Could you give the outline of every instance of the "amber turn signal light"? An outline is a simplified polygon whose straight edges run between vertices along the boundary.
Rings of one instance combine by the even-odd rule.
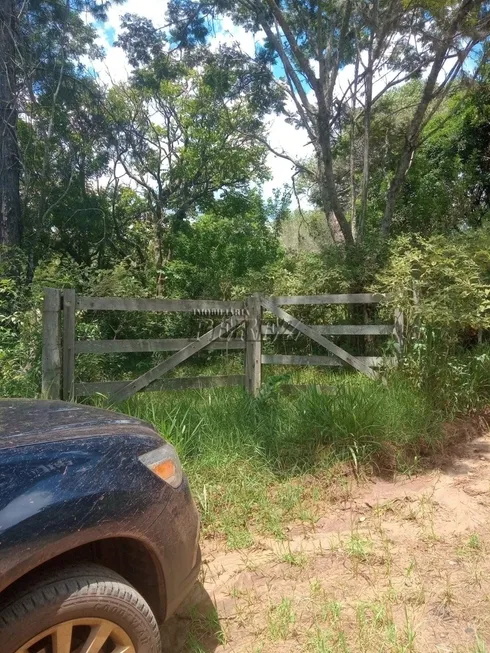
[[[139,457],[139,460],[158,477],[173,487],[176,488],[182,483],[183,475],[181,464],[178,455],[173,446],[167,443],[163,446]]]

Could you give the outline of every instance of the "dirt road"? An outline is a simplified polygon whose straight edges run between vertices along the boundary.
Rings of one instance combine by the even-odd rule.
[[[164,653],[221,653],[298,652],[329,653],[364,652],[483,653],[490,650],[490,434],[459,447],[458,458],[443,467],[420,476],[395,482],[380,480],[353,485],[346,500],[325,508],[325,516],[314,525],[293,524],[287,541],[257,539],[254,548],[227,552],[219,542],[205,542],[202,582],[176,617],[163,629]]]

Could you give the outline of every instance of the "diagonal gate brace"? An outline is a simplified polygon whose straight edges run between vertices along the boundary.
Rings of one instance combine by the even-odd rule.
[[[200,338],[186,346],[161,363],[131,382],[109,397],[108,403],[112,405],[126,399],[141,390],[190,357],[207,346],[212,342],[236,327],[243,322],[245,318],[241,316],[231,316],[206,333]]]
[[[295,329],[299,331],[319,344],[346,363],[367,376],[372,379],[376,379],[377,375],[375,371],[357,358],[353,356],[337,345],[323,336],[313,329],[288,313],[269,300],[261,297],[261,303],[263,307],[281,319]]]

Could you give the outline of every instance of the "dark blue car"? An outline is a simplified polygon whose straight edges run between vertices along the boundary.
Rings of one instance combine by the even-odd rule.
[[[161,653],[158,623],[164,621],[177,607],[196,580],[200,564],[198,515],[175,449],[163,440],[150,425],[123,415],[91,407],[60,402],[21,400],[0,400],[0,653]]]

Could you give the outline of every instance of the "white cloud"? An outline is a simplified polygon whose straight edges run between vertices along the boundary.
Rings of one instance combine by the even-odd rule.
[[[152,20],[156,27],[161,27],[165,25],[166,19],[167,4],[166,0],[127,0],[122,6],[113,4],[108,11],[108,25],[115,28],[117,32],[120,27],[120,20],[121,16],[127,13],[138,15]]]
[[[93,62],[92,65],[100,79],[104,83],[110,85],[125,81],[128,77],[131,71],[131,67],[124,52],[120,48],[104,46],[106,47],[106,57],[101,61]]]
[[[104,47],[106,54],[104,61],[92,62],[92,66],[103,82],[108,84],[121,82],[127,79],[130,72],[131,67],[123,50],[114,46],[108,40],[107,34],[108,30],[114,30],[114,41],[118,37],[121,31],[121,17],[127,13],[135,14],[152,20],[155,26],[159,27],[164,25],[167,6],[166,0],[127,0],[122,6],[113,4],[108,11],[108,19],[103,28],[99,29],[99,36],[98,43]]]
[[[292,158],[299,161],[312,156],[313,152],[312,146],[309,142],[305,129],[297,129],[293,126],[287,123],[284,116],[271,116],[269,123],[269,142],[272,148],[278,152],[284,152]],[[291,184],[292,175],[295,171],[295,166],[289,161],[270,152],[266,160],[272,172],[273,178],[264,185],[264,191],[267,196],[271,196],[274,189],[280,187],[285,184]]]
[[[257,45],[263,42],[265,38],[265,33],[261,31],[254,33],[245,30],[243,27],[235,25],[229,17],[224,17],[221,21],[220,29],[216,33],[211,43],[211,49],[216,50],[221,45],[228,45],[237,44],[244,53],[252,57],[255,55]]]

